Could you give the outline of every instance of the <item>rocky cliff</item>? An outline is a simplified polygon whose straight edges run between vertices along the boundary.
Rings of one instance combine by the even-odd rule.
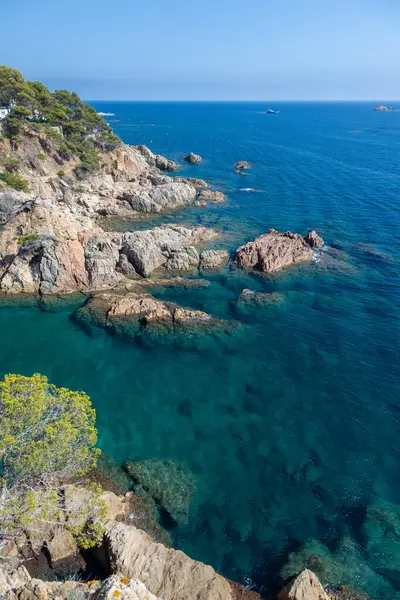
[[[153,153],[144,146],[132,147],[121,144],[99,154],[99,168],[82,179],[77,175],[77,158],[63,159],[56,145],[44,134],[26,126],[23,141],[17,145],[8,139],[0,140],[0,173],[11,168],[18,171],[18,177],[27,183],[29,191],[20,191],[4,186],[0,190],[0,291],[8,293],[64,293],[113,287],[127,276],[148,277],[153,270],[162,267],[170,271],[184,271],[199,268],[201,260],[197,248],[213,239],[218,234],[204,228],[160,227],[153,230],[122,234],[106,231],[103,224],[106,217],[117,217],[133,219],[140,213],[160,212],[197,204],[198,191],[208,185],[204,182],[180,177],[175,179],[163,174],[160,168],[171,170],[176,168],[176,164]]]
[[[42,547],[53,565],[61,567],[71,564],[80,565],[76,556],[77,547],[70,533],[61,527],[43,530],[44,540],[35,536],[36,528],[32,526],[27,538],[0,544],[0,598],[7,600],[85,600],[90,598],[109,600],[117,598],[124,600],[261,600],[259,594],[230,581],[220,575],[210,566],[190,558],[182,552],[155,541],[150,535],[136,526],[138,514],[134,513],[134,523],[129,521],[133,513],[128,514],[136,504],[132,504],[132,492],[121,498],[111,492],[104,492],[103,497],[107,505],[107,518],[103,544],[93,555],[104,573],[106,578],[93,580],[77,577],[56,581],[40,579],[31,569]],[[326,600],[330,598],[321,585],[314,573],[306,569],[288,583],[278,596],[278,600]],[[75,558],[75,563],[70,561]]]

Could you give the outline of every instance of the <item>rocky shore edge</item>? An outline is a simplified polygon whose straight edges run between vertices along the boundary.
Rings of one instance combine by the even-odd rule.
[[[221,576],[210,566],[190,558],[184,553],[168,546],[168,538],[159,543],[160,531],[155,528],[147,506],[132,492],[119,496],[109,490],[101,495],[107,507],[102,545],[90,551],[91,566],[96,565],[98,578],[87,580],[76,577],[71,579],[59,577],[63,570],[70,573],[74,566],[78,571],[82,561],[75,540],[69,531],[61,526],[57,528],[48,527],[39,538],[36,534],[34,526],[27,530],[25,539],[3,541],[0,547],[0,597],[4,600],[113,600],[117,598],[124,600],[253,600],[262,599],[259,594]],[[332,600],[338,596],[326,592],[315,574],[304,568],[298,575],[290,579],[277,596],[277,600]],[[58,580],[40,578],[40,557],[42,553],[42,563],[46,559],[58,575]],[[135,525],[145,524],[152,535]],[[82,488],[75,492],[82,495]]]

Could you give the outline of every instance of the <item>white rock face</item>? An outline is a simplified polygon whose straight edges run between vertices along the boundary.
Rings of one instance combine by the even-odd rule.
[[[232,600],[232,588],[228,581],[216,573],[211,566],[192,560],[182,552],[174,550],[153,542],[147,534],[135,528],[119,523],[115,523],[106,528],[106,542],[112,570],[122,576],[139,579],[154,594],[164,600]]]

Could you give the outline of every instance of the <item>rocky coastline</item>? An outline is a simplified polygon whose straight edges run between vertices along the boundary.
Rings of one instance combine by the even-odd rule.
[[[241,323],[217,318],[205,312],[157,299],[148,292],[154,287],[205,287],[209,281],[185,277],[230,267],[273,274],[297,263],[310,262],[325,243],[314,230],[305,235],[271,230],[238,248],[232,258],[227,250],[207,247],[220,238],[220,232],[201,226],[185,226],[179,223],[178,209],[226,202],[224,193],[210,188],[205,180],[172,175],[182,167],[178,163],[153,152],[145,146],[129,146],[122,143],[103,144],[98,151],[99,166],[82,177],[78,168],[80,161],[75,155],[64,155],[52,136],[25,123],[21,141],[0,137],[0,174],[16,172],[26,183],[25,190],[0,185],[0,293],[6,296],[37,294],[46,300],[61,295],[83,294],[87,302],[75,312],[74,320],[87,327],[99,326],[115,333],[152,340],[187,332],[194,345],[198,335],[212,332],[219,341],[241,330]],[[189,517],[190,504],[196,489],[195,477],[184,466],[169,461],[152,459],[147,461],[129,461],[123,472],[118,468],[118,482],[101,469],[91,477],[104,485],[101,500],[105,504],[104,531],[101,545],[88,553],[81,551],[65,520],[38,528],[28,526],[19,538],[0,540],[0,597],[6,600],[93,599],[152,600],[258,600],[259,594],[223,577],[210,566],[194,560],[172,547],[169,535],[157,519],[160,509],[175,523],[185,524]],[[339,597],[336,591],[326,591],[312,570],[314,564],[307,544],[300,552],[290,557],[281,574],[282,590],[277,594],[273,585],[266,595],[283,600],[327,600]],[[104,224],[110,218],[130,219],[175,210],[178,223],[127,232],[109,231]],[[256,308],[282,304],[282,295],[244,289],[238,300],[238,305]],[[86,488],[69,483],[60,485],[59,498],[77,497],[85,502]],[[234,164],[236,173],[243,175],[251,165],[244,160]],[[202,157],[191,153],[183,159],[190,164],[200,164]],[[90,573],[99,579],[88,581],[82,573]],[[78,579],[67,579],[73,570],[79,574]],[[63,581],[49,581],[55,575]],[[62,137],[62,127],[55,134]]]

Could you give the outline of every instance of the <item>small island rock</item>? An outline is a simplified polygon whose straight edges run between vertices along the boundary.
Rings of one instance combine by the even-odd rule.
[[[190,152],[185,158],[184,156],[184,161],[188,162],[192,164],[197,164],[201,162],[202,162],[202,157],[192,152]]]
[[[254,240],[238,248],[235,255],[235,263],[242,268],[252,268],[264,272],[275,272],[297,263],[311,260],[314,254],[313,249],[309,242],[299,234],[288,232],[279,232],[271,228],[268,233],[260,236]]]
[[[246,161],[238,161],[234,166],[236,170],[243,170],[248,169],[250,168],[250,164]]]

